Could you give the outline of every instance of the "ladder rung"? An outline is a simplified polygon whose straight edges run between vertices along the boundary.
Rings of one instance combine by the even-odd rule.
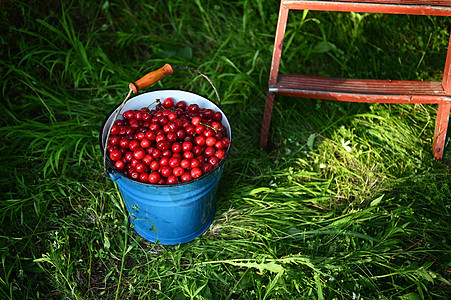
[[[444,91],[441,82],[435,81],[415,81],[393,80],[354,79],[340,78],[318,77],[310,76],[279,74],[278,80],[276,86],[271,86],[269,91],[276,94],[299,97],[359,102],[366,102],[413,103],[439,103],[443,101],[451,101],[451,96]]]

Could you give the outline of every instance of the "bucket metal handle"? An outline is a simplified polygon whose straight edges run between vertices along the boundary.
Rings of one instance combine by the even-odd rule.
[[[139,91],[156,83],[163,78],[168,75],[173,74],[173,68],[177,68],[179,69],[192,71],[197,73],[203,76],[210,84],[215,92],[216,96],[218,100],[219,107],[221,107],[221,101],[219,95],[215,86],[208,76],[196,69],[188,67],[176,66],[177,65],[172,66],[166,63],[164,66],[157,70],[151,72],[145,75],[141,78],[133,83],[129,84],[130,91],[135,94]]]
[[[203,76],[210,84],[215,92],[216,96],[218,100],[218,105],[221,109],[221,101],[217,90],[215,86],[209,77],[200,71],[196,69],[188,67],[176,66],[177,65],[171,66],[170,64],[166,64],[162,67],[154,71],[148,73],[133,83],[129,83],[129,91],[126,97],[118,108],[116,113],[110,125],[104,144],[103,155],[104,153],[104,163],[103,161],[105,175],[109,175],[107,168],[107,147],[111,131],[112,128],[122,108],[129,99],[132,93],[135,94],[139,91],[156,83],[163,78],[168,75],[173,74],[173,68],[192,71],[197,73]]]
[[[154,84],[166,76],[172,74],[173,72],[171,65],[167,64],[166,63],[163,67],[157,70],[151,72],[145,75],[141,78],[133,83],[129,83],[129,87],[135,95],[139,90],[141,90],[145,88]]]

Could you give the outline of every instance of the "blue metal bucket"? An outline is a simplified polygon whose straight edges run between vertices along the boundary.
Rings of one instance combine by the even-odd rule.
[[[106,169],[112,181],[116,181],[128,212],[130,221],[135,231],[142,237],[151,242],[158,242],[164,245],[172,245],[190,242],[205,232],[209,227],[213,220],[215,209],[215,198],[219,181],[223,172],[224,164],[231,147],[229,146],[223,159],[215,166],[211,172],[204,174],[200,177],[188,182],[183,182],[171,185],[160,185],[140,182],[124,175],[114,168],[107,154],[106,160],[111,165]],[[130,109],[139,109],[147,106],[159,99],[171,97],[178,101],[184,100],[187,104],[196,103],[201,107],[210,108],[223,113],[222,123],[226,128],[228,137],[232,144],[232,136],[230,124],[222,109],[208,99],[194,93],[178,90],[160,90],[142,94],[132,98],[121,108],[119,115]],[[119,108],[118,106],[110,115],[104,123],[100,141],[101,147],[104,151],[106,138],[110,127]]]

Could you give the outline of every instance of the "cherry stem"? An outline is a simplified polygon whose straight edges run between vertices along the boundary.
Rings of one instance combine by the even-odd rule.
[[[220,132],[220,129],[218,129],[215,128],[210,125],[200,122],[198,123],[214,130],[216,132],[219,130]]]
[[[157,99],[153,102],[151,103],[146,107],[150,109],[150,107],[154,105],[156,103],[158,104],[154,106],[159,106],[157,105],[161,104],[160,99]]]

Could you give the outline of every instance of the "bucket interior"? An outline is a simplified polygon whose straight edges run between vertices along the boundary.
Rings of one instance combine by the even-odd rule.
[[[157,90],[138,95],[133,97],[127,101],[118,114],[117,119],[123,119],[122,114],[128,110],[138,110],[144,107],[149,107],[149,109],[153,109],[157,104],[157,98],[162,103],[165,99],[169,97],[173,98],[175,103],[179,101],[185,101],[187,105],[196,104],[201,108],[211,109],[215,111],[220,111],[223,116],[221,123],[226,129],[226,136],[230,141],[230,145],[227,150],[225,156],[214,169],[221,167],[228,155],[232,144],[232,133],[229,121],[225,113],[220,107],[210,100],[195,93],[181,90]],[[114,118],[120,107],[119,105],[117,108],[112,111],[104,123],[100,139],[100,145],[103,153],[105,148],[105,141],[111,124],[115,121]],[[114,167],[108,155],[107,155],[106,160],[110,165],[112,170],[120,174]],[[199,179],[209,174],[203,174]],[[144,183],[148,185],[153,185],[149,183]],[[176,183],[180,185],[184,183]],[[135,180],[130,178],[129,178],[131,180]]]

